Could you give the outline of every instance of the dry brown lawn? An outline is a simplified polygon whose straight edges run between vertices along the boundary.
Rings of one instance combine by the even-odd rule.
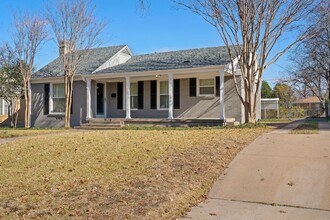
[[[252,129],[225,129],[203,130],[113,131],[68,132],[60,135],[56,134],[52,136],[30,137],[10,143],[0,145],[0,219],[173,219],[184,214],[189,208],[205,198],[208,191],[216,179],[240,150],[262,133],[269,130],[263,128]]]

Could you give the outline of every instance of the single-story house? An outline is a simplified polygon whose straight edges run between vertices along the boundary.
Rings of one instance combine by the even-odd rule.
[[[293,102],[293,105],[296,106],[303,108],[305,111],[307,116],[314,117],[319,117],[325,113],[323,112],[322,111],[322,104],[319,98],[315,96],[311,97],[310,97],[299,99]]]
[[[78,126],[95,118],[132,120],[137,119],[167,119],[171,120],[180,119],[233,120],[240,123],[244,122],[244,109],[235,90],[229,57],[225,47],[214,47],[147,54],[143,55],[134,55],[127,45],[116,46],[92,49],[84,56],[74,80],[71,126]],[[31,117],[32,127],[60,127],[64,125],[64,114],[65,110],[63,68],[59,57],[34,74],[31,83],[32,94]],[[243,91],[239,68],[235,72],[239,85],[239,89]],[[66,52],[63,46],[59,53]]]

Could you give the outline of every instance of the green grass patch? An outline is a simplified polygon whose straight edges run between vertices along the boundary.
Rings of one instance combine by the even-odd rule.
[[[32,128],[27,129],[25,128],[15,128],[17,129],[2,127],[4,128],[0,128],[0,138],[9,138],[26,136],[30,136],[44,134],[54,133],[61,132],[65,131],[65,129],[57,128],[59,129],[50,129]]]
[[[142,219],[174,219],[182,215],[204,198],[206,194],[220,174],[228,165],[238,152],[261,134],[269,130],[264,128],[252,129],[219,129],[197,130],[181,130],[127,131],[123,130],[103,131],[68,132],[49,136],[30,137],[1,145],[0,150],[0,219]]]
[[[292,119],[284,118],[280,119],[263,119],[259,122],[262,123],[290,123],[295,120]]]
[[[311,120],[306,122],[305,122],[299,125],[294,129],[289,132],[292,134],[317,134],[319,130],[318,126],[318,122]]]

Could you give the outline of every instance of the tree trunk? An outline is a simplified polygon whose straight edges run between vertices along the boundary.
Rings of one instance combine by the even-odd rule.
[[[69,76],[66,76],[65,79],[65,89],[66,93],[65,95],[66,101],[65,118],[65,128],[70,128],[71,126],[71,122],[70,124],[71,118],[71,110],[72,102],[73,84],[73,77]]]
[[[31,95],[30,80],[28,79],[24,79],[24,87],[25,103],[25,128],[30,128],[30,111]]]

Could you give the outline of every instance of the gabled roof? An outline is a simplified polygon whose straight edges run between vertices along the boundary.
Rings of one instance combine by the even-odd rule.
[[[93,74],[121,73],[130,72],[141,72],[148,71],[165,70],[187,68],[193,68],[206,66],[219,65],[227,65],[230,61],[225,45],[221,47],[215,47],[195,49],[175,51],[132,56],[128,61],[122,64],[102,70]]]
[[[118,45],[120,46],[115,46],[99,48],[90,49],[88,55],[85,55],[82,59],[81,64],[78,69],[77,74],[90,74],[98,68],[125,47],[127,45]],[[37,78],[56,77],[63,76],[63,65],[61,60],[58,56],[58,58],[54,60],[44,67],[39,70],[35,73],[33,74],[33,78]]]
[[[297,104],[310,103],[321,103],[318,97],[314,96],[315,97],[309,97],[301,99],[299,99],[295,101],[293,102]]]

